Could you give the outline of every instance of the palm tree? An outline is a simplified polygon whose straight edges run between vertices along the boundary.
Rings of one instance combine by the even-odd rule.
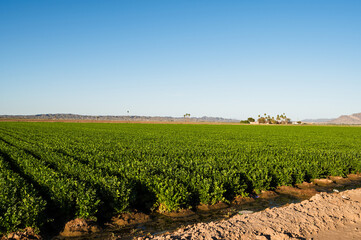
[[[189,113],[185,113],[187,114],[184,114],[184,118],[186,121],[186,118],[190,118],[190,114]]]

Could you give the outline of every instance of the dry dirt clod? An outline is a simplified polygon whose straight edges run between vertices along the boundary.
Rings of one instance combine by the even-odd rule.
[[[65,226],[64,229],[60,234],[61,236],[68,237],[77,237],[86,235],[100,231],[99,227],[92,221],[88,221],[83,219],[78,218],[68,222]]]
[[[320,186],[325,185],[332,184],[333,182],[333,180],[329,179],[313,179],[314,184],[318,185],[322,185]]]
[[[26,227],[23,231],[19,231],[11,233],[10,233],[6,236],[2,237],[1,240],[35,240],[39,240],[43,239],[39,235],[35,234],[34,229],[33,229],[29,227],[27,229]]]
[[[119,226],[124,226],[136,224],[143,223],[147,222],[151,220],[149,216],[143,213],[123,213],[117,217],[113,217],[112,219],[112,223]]]
[[[223,209],[229,207],[229,205],[223,202],[218,202],[220,203],[217,203],[213,205],[201,204],[197,206],[197,210],[200,211],[208,211],[212,210]]]
[[[195,212],[189,209],[182,209],[175,212],[163,212],[162,214],[169,217],[176,218],[183,218],[187,217],[187,218],[192,216],[197,218],[198,217],[195,213]]]

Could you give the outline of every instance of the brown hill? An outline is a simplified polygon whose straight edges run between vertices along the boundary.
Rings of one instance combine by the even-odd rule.
[[[0,115],[0,120],[6,120],[10,119],[15,120],[29,120],[60,121],[65,120],[70,121],[74,120],[75,121],[120,121],[143,122],[202,122],[214,122],[239,123],[240,120],[217,117],[209,117],[205,116],[201,117],[191,117],[187,118],[181,117],[143,116],[129,116],[131,115],[123,116],[99,115],[88,115],[70,114],[59,113],[55,114],[48,114],[26,115]]]
[[[361,124],[361,113],[354,113],[356,114],[348,115],[343,115],[327,123],[336,124]]]

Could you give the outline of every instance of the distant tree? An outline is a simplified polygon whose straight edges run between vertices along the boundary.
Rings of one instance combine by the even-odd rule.
[[[273,116],[271,119],[271,124],[278,124],[278,122]]]
[[[185,113],[187,114],[184,114],[184,118],[185,120],[190,118],[190,114],[189,113]]]
[[[298,125],[299,124],[303,123],[301,121],[297,121]]]
[[[271,116],[269,115],[267,115],[266,120],[266,122],[270,124],[271,122]]]
[[[284,112],[283,114],[282,114],[279,116],[281,120],[281,124],[287,124],[287,118]]]
[[[243,124],[248,124],[251,123],[247,120],[241,120],[240,123]]]
[[[280,123],[283,123],[284,119],[284,117],[282,113],[279,117],[280,119]]]
[[[247,120],[249,121],[247,122],[255,122],[255,119],[251,117],[250,116]]]
[[[290,124],[292,123],[290,118],[287,117],[285,113],[284,113],[280,115],[278,114],[276,117],[268,115],[265,113],[262,115],[264,116],[258,115],[258,120],[257,118],[258,123],[278,124]]]
[[[261,117],[257,119],[258,123],[266,123],[266,118],[262,117]]]

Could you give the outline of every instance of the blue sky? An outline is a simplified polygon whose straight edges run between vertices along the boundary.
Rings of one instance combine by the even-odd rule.
[[[361,113],[361,1],[308,0],[300,1],[218,1],[206,0],[82,1],[73,0],[37,1],[15,1],[5,0],[0,2],[0,114],[72,113],[98,115],[126,115],[128,111],[133,115],[168,116],[183,116],[184,112],[195,116],[213,116],[243,119],[266,112],[272,115],[284,112],[294,120],[309,118],[337,117],[342,114]]]

